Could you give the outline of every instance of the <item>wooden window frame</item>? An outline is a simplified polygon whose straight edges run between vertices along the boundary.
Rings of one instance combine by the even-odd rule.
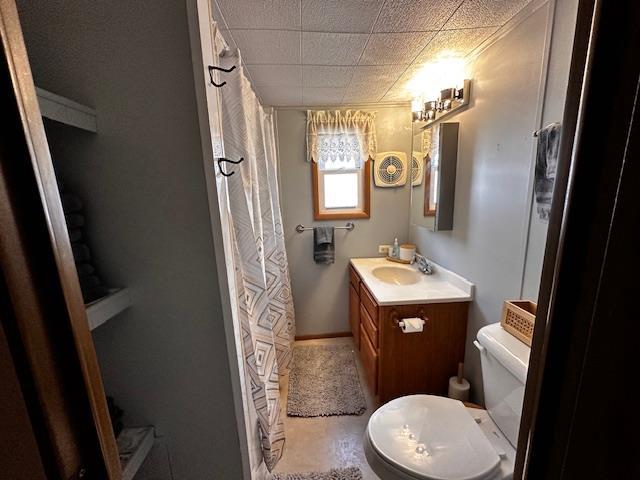
[[[343,212],[329,213],[320,211],[319,188],[319,170],[316,162],[311,162],[312,193],[313,197],[314,220],[327,220],[350,219],[366,219],[370,218],[371,188],[371,164],[373,160],[370,158],[365,163],[363,169],[363,206],[361,212]]]

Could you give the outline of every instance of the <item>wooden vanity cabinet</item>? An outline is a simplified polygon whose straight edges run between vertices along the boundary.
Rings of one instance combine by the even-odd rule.
[[[353,336],[360,355],[369,387],[382,403],[401,396],[422,393],[440,395],[447,395],[449,377],[456,375],[458,364],[464,360],[468,308],[469,302],[410,305],[379,306],[355,270],[350,265],[350,320]],[[427,320],[423,332],[403,334],[397,322],[407,317],[422,317]]]
[[[358,350],[360,347],[360,299],[359,295],[360,281],[359,277],[351,267],[349,269],[350,278],[349,287],[349,319],[351,331],[353,335],[355,345]]]

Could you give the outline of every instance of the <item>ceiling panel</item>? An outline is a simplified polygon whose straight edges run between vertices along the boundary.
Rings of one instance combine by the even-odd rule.
[[[346,87],[351,79],[354,67],[344,66],[317,66],[303,65],[304,87]]]
[[[374,32],[411,32],[439,30],[453,13],[457,7],[461,4],[462,0],[388,0],[385,4],[382,10],[374,28]]]
[[[318,65],[352,65],[356,64],[362,52],[367,40],[368,34],[351,34],[335,33],[303,32],[302,37],[302,57],[305,64]]]
[[[258,87],[263,86],[278,86],[291,87],[302,86],[302,65],[264,65],[254,64],[247,66],[254,86]]]
[[[485,28],[479,28],[459,30],[454,30],[440,31],[420,54],[416,59],[416,63],[420,64],[435,60],[441,55],[452,56],[465,56],[478,46],[493,33],[497,30],[497,27],[487,27]]]
[[[387,91],[389,85],[375,84],[370,84],[368,85],[363,85],[356,87],[351,85],[346,91],[343,100],[345,104],[366,103],[375,103],[379,101]]]
[[[302,87],[263,87],[265,86],[257,88],[259,93],[261,100],[264,105],[275,106],[298,106],[302,105]]]
[[[313,0],[302,0],[302,27],[305,31],[328,32],[357,33],[370,33],[384,0],[327,0],[323,1]]]
[[[216,0],[226,22],[228,28],[233,29],[267,29],[300,30],[300,7],[299,0],[271,0],[251,1],[229,0]]]
[[[263,103],[276,106],[337,105],[341,103],[397,102],[410,100],[411,93],[406,90],[408,85],[425,63],[435,60],[440,56],[465,56],[474,50],[527,5],[530,0],[235,0],[216,0],[214,4],[214,17],[231,47],[238,46],[252,82]]]
[[[385,33],[373,34],[370,36],[364,52],[359,62],[359,65],[382,65],[405,64],[410,64],[435,35],[435,32],[416,32],[412,33]]]
[[[303,101],[304,105],[338,105],[342,103],[345,90],[344,88],[316,88],[312,87],[308,88],[306,86],[303,90]]]
[[[351,87],[365,86],[375,84],[383,84],[387,88],[396,81],[405,69],[407,65],[385,65],[383,66],[359,66],[353,67],[353,76],[349,85]]]
[[[244,62],[248,64],[301,64],[300,45],[300,32],[273,30],[232,30],[231,33],[241,51]]]
[[[478,27],[501,26],[520,11],[530,0],[465,0],[461,6],[449,20],[445,25],[444,29],[454,29]]]

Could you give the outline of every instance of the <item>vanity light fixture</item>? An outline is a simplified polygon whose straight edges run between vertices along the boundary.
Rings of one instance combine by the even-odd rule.
[[[469,104],[470,92],[470,80],[464,80],[462,89],[454,87],[442,89],[436,99],[424,101],[419,97],[415,98],[412,103],[413,121],[426,122],[426,127],[461,108]]]

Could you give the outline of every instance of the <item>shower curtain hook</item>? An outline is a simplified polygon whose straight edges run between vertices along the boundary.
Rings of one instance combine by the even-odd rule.
[[[213,71],[216,70],[228,73],[232,72],[236,67],[235,65],[234,65],[228,69],[223,68],[210,65],[209,64],[208,68],[211,84],[218,88],[222,87],[222,86],[226,85],[226,81],[223,81],[223,82],[219,84],[214,81],[213,76]]]
[[[239,164],[244,161],[243,157],[236,161],[227,159],[223,157],[221,157],[217,159],[218,165],[219,170],[222,175],[228,177],[232,176],[235,172],[234,170],[230,173],[225,172],[222,167],[222,162],[226,162],[234,164]]]

